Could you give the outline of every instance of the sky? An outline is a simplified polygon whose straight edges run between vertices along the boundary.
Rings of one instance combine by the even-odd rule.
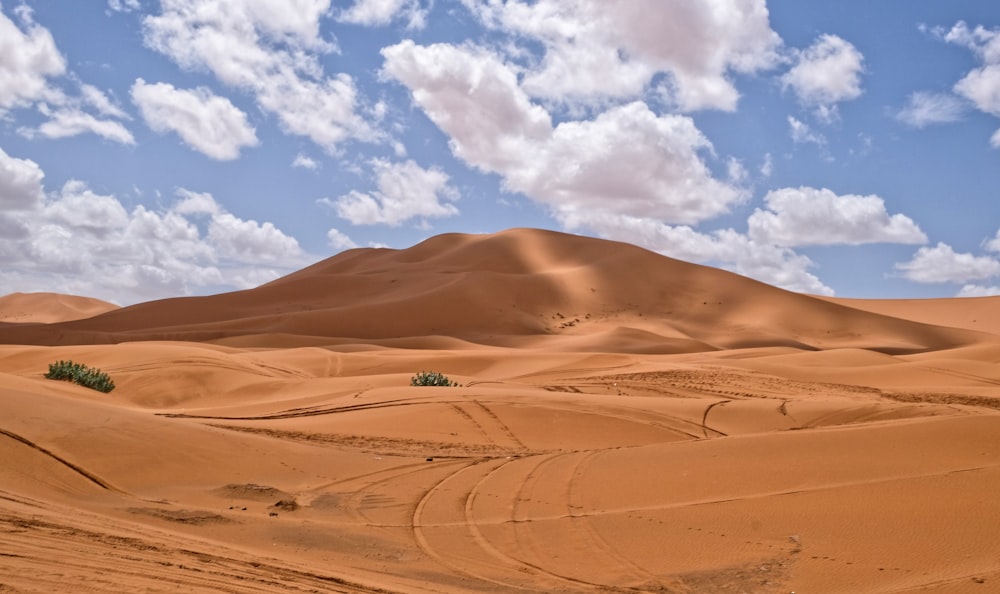
[[[0,0],[0,293],[47,291],[96,297],[121,304],[250,288],[354,247],[406,248],[441,232],[488,233],[514,227],[544,228],[632,243],[668,256],[725,269],[793,291],[864,299],[1000,295],[1000,3],[984,0],[843,0],[836,2],[777,0]]]

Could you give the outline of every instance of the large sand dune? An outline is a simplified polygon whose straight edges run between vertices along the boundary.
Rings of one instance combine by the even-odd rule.
[[[352,250],[253,290],[145,303],[74,320],[0,326],[0,592],[988,592],[1000,589],[1000,414],[1000,301],[990,299],[878,302],[824,299],[779,290],[726,272],[672,260],[628,245],[535,230],[515,230],[489,236],[438,236],[408,250]],[[111,374],[118,387],[108,395],[42,377],[49,363],[63,358],[85,363]],[[461,387],[411,387],[409,378],[420,370],[440,370]],[[36,296],[39,315],[49,316],[51,297]],[[32,311],[31,296],[19,296],[19,311]]]

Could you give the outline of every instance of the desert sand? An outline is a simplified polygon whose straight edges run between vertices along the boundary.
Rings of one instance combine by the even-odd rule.
[[[206,297],[169,299],[120,308],[42,294],[0,298],[0,583],[1,592],[1000,592],[1000,298],[885,301],[826,299],[788,292],[723,271],[677,261],[629,245],[544,231],[519,229],[491,235],[443,235],[404,250],[358,248],[255,289]],[[43,377],[49,363],[64,358],[108,372],[118,386],[109,395]],[[413,374],[435,370],[462,384],[457,387],[410,387]]]

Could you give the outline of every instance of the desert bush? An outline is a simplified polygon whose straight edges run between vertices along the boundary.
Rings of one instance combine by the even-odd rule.
[[[60,361],[49,364],[49,370],[44,376],[49,379],[71,381],[79,385],[105,393],[111,392],[115,387],[113,382],[109,376],[98,369],[70,361]]]
[[[456,387],[460,385],[452,381],[441,373],[435,372],[424,372],[422,371],[415,375],[411,380],[411,386],[433,386]]]

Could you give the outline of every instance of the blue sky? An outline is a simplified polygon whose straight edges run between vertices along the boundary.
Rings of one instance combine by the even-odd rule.
[[[667,255],[734,271],[791,290],[848,297],[946,297],[1000,294],[1000,4],[982,1],[892,0],[821,3],[780,0],[89,0],[0,1],[0,262],[0,293],[50,291],[87,295],[127,304],[158,298],[250,288],[351,247],[407,247],[435,234],[540,227],[631,242]]]

